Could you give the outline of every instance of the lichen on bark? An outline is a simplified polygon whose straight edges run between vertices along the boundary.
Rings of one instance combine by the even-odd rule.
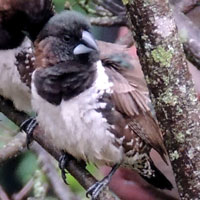
[[[187,65],[182,45],[180,41],[174,21],[173,16],[168,4],[168,0],[153,0],[149,1],[143,0],[134,0],[126,4],[128,15],[132,25],[132,29],[134,38],[137,43],[137,51],[144,73],[147,84],[150,91],[150,95],[155,108],[157,118],[161,128],[165,134],[164,138],[165,142],[173,168],[180,197],[182,200],[191,199],[189,200],[199,199],[200,195],[200,136],[199,132],[200,128],[200,107],[191,77]]]
[[[155,62],[160,63],[161,66],[170,66],[172,58],[172,51],[170,50],[165,50],[162,46],[158,46],[157,48],[151,51],[151,54]]]

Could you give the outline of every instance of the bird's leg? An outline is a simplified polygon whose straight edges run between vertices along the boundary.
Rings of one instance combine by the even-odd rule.
[[[75,159],[72,155],[69,154],[64,152],[63,150],[62,153],[62,154],[59,159],[59,167],[61,171],[62,178],[65,183],[65,184],[69,185],[68,184],[66,180],[66,166],[70,160]]]
[[[62,152],[62,153],[60,157],[58,163],[59,161],[59,167],[61,171],[62,178],[65,183],[65,184],[69,185],[68,184],[66,180],[66,167],[69,161],[72,160],[76,160],[73,156],[63,151]],[[80,166],[84,168],[86,167],[86,163],[82,160],[81,161],[77,161],[80,165]]]
[[[117,164],[113,166],[113,167],[107,176],[105,176],[102,180],[97,182],[88,189],[86,193],[86,197],[88,197],[90,194],[92,198],[92,200],[95,200],[98,196],[104,187],[106,187],[109,183],[111,179],[111,178],[118,168],[119,168],[120,164]]]
[[[20,131],[22,131],[26,132],[27,135],[26,140],[27,147],[29,150],[29,146],[33,139],[32,136],[33,136],[33,132],[35,128],[38,124],[38,122],[37,122],[35,117],[31,117],[29,118],[22,123],[20,127]]]

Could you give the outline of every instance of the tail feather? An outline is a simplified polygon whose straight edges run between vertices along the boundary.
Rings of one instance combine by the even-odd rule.
[[[160,189],[166,189],[170,190],[174,187],[173,186],[170,181],[166,178],[160,170],[156,168],[156,167],[152,162],[151,165],[151,169],[155,172],[153,173],[155,174],[150,177],[145,176],[141,174],[140,174],[142,178],[143,178],[150,184]]]

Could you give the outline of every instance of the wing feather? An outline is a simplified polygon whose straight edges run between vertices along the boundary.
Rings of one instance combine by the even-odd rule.
[[[149,106],[150,100],[148,95],[147,88],[145,85],[143,77],[136,77],[134,72],[135,68],[128,69],[124,69],[116,63],[106,58],[103,63],[105,67],[106,71],[114,85],[113,88],[113,92],[112,97],[116,108],[120,113],[124,115],[128,118],[130,118],[129,126],[130,130],[137,134],[138,136],[158,152],[167,164],[166,154],[167,155],[165,147],[164,147],[162,135],[157,122],[152,115]]]

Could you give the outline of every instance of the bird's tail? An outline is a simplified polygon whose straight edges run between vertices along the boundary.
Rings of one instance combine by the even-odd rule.
[[[173,186],[170,181],[166,178],[162,172],[158,169],[157,168],[154,164],[155,163],[151,162],[151,169],[155,172],[149,177],[150,176],[145,176],[142,174],[140,174],[142,178],[143,178],[150,184],[160,189],[166,189],[170,190],[174,187]]]

